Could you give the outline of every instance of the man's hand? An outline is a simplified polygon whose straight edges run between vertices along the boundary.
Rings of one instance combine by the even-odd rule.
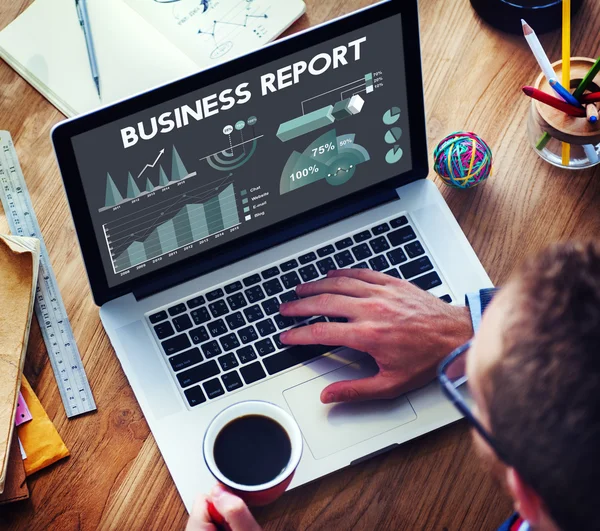
[[[186,527],[186,531],[218,531],[219,529],[211,519],[208,508],[208,503],[212,502],[215,508],[223,517],[232,531],[261,531],[260,527],[253,517],[245,503],[238,497],[229,492],[221,485],[216,485],[212,490],[209,496],[199,495],[195,502]]]
[[[468,308],[452,306],[406,281],[366,269],[331,270],[325,279],[297,286],[296,292],[303,299],[280,305],[280,313],[285,316],[316,316],[345,317],[349,323],[318,323],[288,331],[281,335],[281,342],[292,345],[319,344],[331,346],[344,346],[369,353],[379,365],[379,373],[372,377],[358,380],[335,382],[321,392],[321,402],[327,403],[374,399],[393,398],[413,389],[424,386],[434,378],[436,367],[443,357],[474,335]]]

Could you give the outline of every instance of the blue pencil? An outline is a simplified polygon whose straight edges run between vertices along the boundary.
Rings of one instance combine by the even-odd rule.
[[[568,90],[559,83],[557,79],[551,79],[549,82],[550,86],[554,89],[556,93],[560,96],[568,103],[577,107],[581,107],[580,103]]]

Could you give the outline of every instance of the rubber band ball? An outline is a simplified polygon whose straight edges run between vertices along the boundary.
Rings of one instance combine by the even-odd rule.
[[[493,172],[492,151],[485,141],[473,132],[454,132],[440,142],[434,152],[434,170],[440,177],[446,185],[456,188],[467,189],[476,186],[486,180]]]

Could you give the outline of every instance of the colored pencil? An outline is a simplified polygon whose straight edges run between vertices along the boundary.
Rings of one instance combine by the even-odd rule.
[[[571,77],[571,70],[570,66],[571,54],[571,0],[563,0],[562,5],[562,62],[562,82],[565,87],[570,87]],[[570,164],[570,144],[566,143],[562,143],[562,165],[568,167]],[[572,96],[569,91],[569,96]]]
[[[533,54],[549,83],[550,79],[556,78],[556,74],[549,59],[542,46],[534,30],[529,26],[525,20],[521,19],[523,31],[525,37]]]
[[[594,164],[598,163],[600,160],[595,147],[592,145],[584,145],[583,148],[589,161]]]
[[[528,96],[565,113],[570,116],[579,117],[585,117],[586,113],[581,106],[576,107],[565,102],[547,93],[533,87],[527,86],[521,90]]]
[[[600,102],[600,92],[594,92],[596,93],[591,93],[582,95],[579,99],[580,102],[584,104]]]
[[[555,79],[550,80],[550,85],[561,97],[564,101],[571,105],[576,106],[581,106],[580,102],[562,85]]]
[[[598,110],[595,104],[591,103],[586,106],[586,114],[587,118],[590,123],[597,123],[599,118],[599,115]]]
[[[585,76],[573,94],[574,97],[579,100],[584,93],[586,89],[600,71],[600,57],[591,68]]]

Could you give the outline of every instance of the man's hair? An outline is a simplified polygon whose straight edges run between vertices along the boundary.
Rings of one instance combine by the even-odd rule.
[[[542,499],[553,520],[564,531],[600,528],[600,244],[563,243],[554,245],[524,264],[511,283],[518,293],[512,314],[504,328],[502,357],[490,371],[486,394],[492,431],[511,466],[515,468],[521,477]]]

